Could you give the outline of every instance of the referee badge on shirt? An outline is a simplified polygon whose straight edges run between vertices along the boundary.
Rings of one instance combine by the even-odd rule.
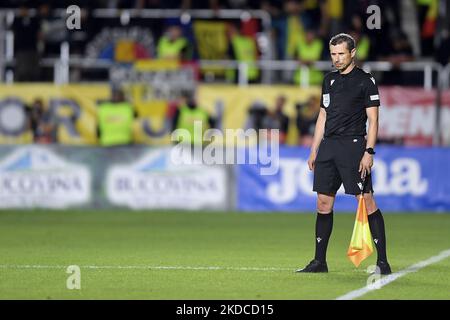
[[[323,104],[326,109],[329,106],[330,102],[330,94],[323,94]]]

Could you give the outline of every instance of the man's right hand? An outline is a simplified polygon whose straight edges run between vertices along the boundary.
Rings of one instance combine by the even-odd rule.
[[[316,151],[314,151],[312,150],[309,157],[308,162],[309,169],[312,171],[314,170],[315,162],[317,154]]]

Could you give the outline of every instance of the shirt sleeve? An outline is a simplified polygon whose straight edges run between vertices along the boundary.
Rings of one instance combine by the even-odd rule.
[[[327,108],[329,105],[330,99],[329,90],[326,83],[327,83],[327,77],[324,77],[324,79],[322,85],[322,91],[320,104],[321,108]]]
[[[366,82],[365,89],[366,93],[365,94],[365,107],[367,108],[369,107],[380,106],[380,98],[379,94],[378,87],[374,78],[370,75]]]

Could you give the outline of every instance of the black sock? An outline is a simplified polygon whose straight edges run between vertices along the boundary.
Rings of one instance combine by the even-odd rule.
[[[379,209],[372,214],[368,216],[369,225],[374,242],[377,249],[378,257],[377,262],[382,261],[387,262],[386,248],[386,244],[385,227],[384,220],[380,210]]]
[[[323,214],[317,213],[316,226],[316,244],[315,259],[322,262],[326,262],[326,255],[327,247],[330,236],[332,232],[333,222],[333,211],[328,214]]]

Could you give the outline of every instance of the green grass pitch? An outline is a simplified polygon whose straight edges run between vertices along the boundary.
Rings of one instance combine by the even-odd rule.
[[[349,292],[366,286],[368,275],[365,269],[376,262],[376,252],[357,269],[347,259],[346,254],[354,222],[354,214],[335,214],[333,231],[328,250],[329,274],[295,274],[294,270],[307,264],[313,256],[315,214],[272,214],[162,211],[154,212],[112,211],[0,211],[0,299],[275,299],[335,299]],[[416,263],[437,255],[442,251],[450,249],[450,214],[385,214],[388,243],[388,256],[394,272],[402,270]],[[406,275],[379,289],[369,292],[358,299],[450,299],[450,257]],[[65,281],[71,275],[65,272],[68,265],[78,265],[81,270],[81,290],[68,290]]]

